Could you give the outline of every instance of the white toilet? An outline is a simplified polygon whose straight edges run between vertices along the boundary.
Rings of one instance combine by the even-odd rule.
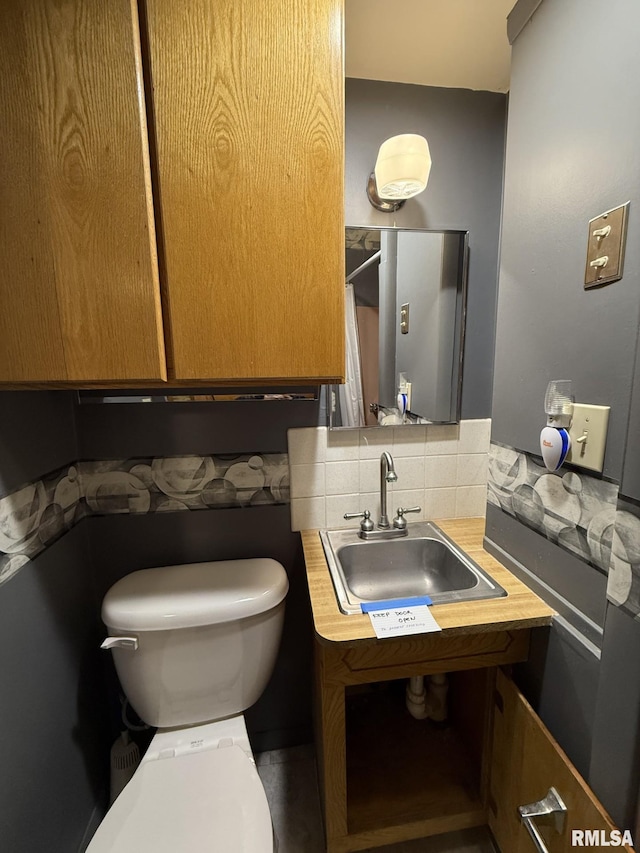
[[[273,853],[272,827],[266,796],[256,770],[242,712],[258,700],[271,675],[280,643],[288,581],[283,567],[272,559],[250,559],[181,565],[137,571],[117,582],[104,597],[101,615],[111,634],[102,647],[113,649],[114,662],[125,694],[141,719],[159,728],[133,777],[111,807],[88,847],[90,853]]]

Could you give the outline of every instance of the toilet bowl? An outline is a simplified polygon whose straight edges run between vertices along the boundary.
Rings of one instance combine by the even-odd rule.
[[[271,675],[280,640],[288,582],[284,568],[274,560],[258,559],[179,565],[135,572],[115,584],[103,599],[102,617],[111,634],[102,646],[113,649],[114,661],[123,689],[140,718],[159,728],[134,775],[110,809],[88,847],[88,853],[252,853],[273,853],[273,837],[267,798],[255,767],[242,712],[257,700]]]

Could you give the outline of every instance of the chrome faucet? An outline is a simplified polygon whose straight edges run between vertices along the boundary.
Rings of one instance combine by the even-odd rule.
[[[380,461],[380,518],[378,524],[378,528],[385,529],[389,529],[390,525],[387,513],[387,483],[398,481],[393,459],[389,452],[385,451],[381,454]]]
[[[396,516],[393,520],[393,529],[391,529],[387,513],[387,482],[394,482],[398,479],[393,459],[389,452],[385,451],[380,456],[380,518],[376,529],[371,519],[369,510],[344,514],[344,519],[363,518],[358,535],[361,539],[389,539],[408,535],[406,520],[404,516],[408,513],[421,512],[421,507],[404,508],[398,507]]]

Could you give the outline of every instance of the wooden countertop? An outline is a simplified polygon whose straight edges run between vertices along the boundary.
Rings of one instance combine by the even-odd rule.
[[[436,524],[470,557],[508,592],[504,598],[432,605],[432,613],[445,635],[478,633],[549,625],[555,612],[483,548],[484,518],[466,518],[449,520],[435,520]],[[328,643],[355,643],[376,638],[369,617],[365,615],[344,615],[339,608],[318,531],[302,531],[302,538],[316,635],[320,641]]]

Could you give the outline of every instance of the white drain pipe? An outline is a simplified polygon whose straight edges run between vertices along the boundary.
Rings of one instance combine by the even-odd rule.
[[[410,714],[417,720],[431,719],[437,722],[444,722],[447,718],[447,705],[448,677],[446,673],[442,673],[429,676],[428,689],[425,689],[425,677],[421,676],[410,678],[406,688],[406,704]]]

